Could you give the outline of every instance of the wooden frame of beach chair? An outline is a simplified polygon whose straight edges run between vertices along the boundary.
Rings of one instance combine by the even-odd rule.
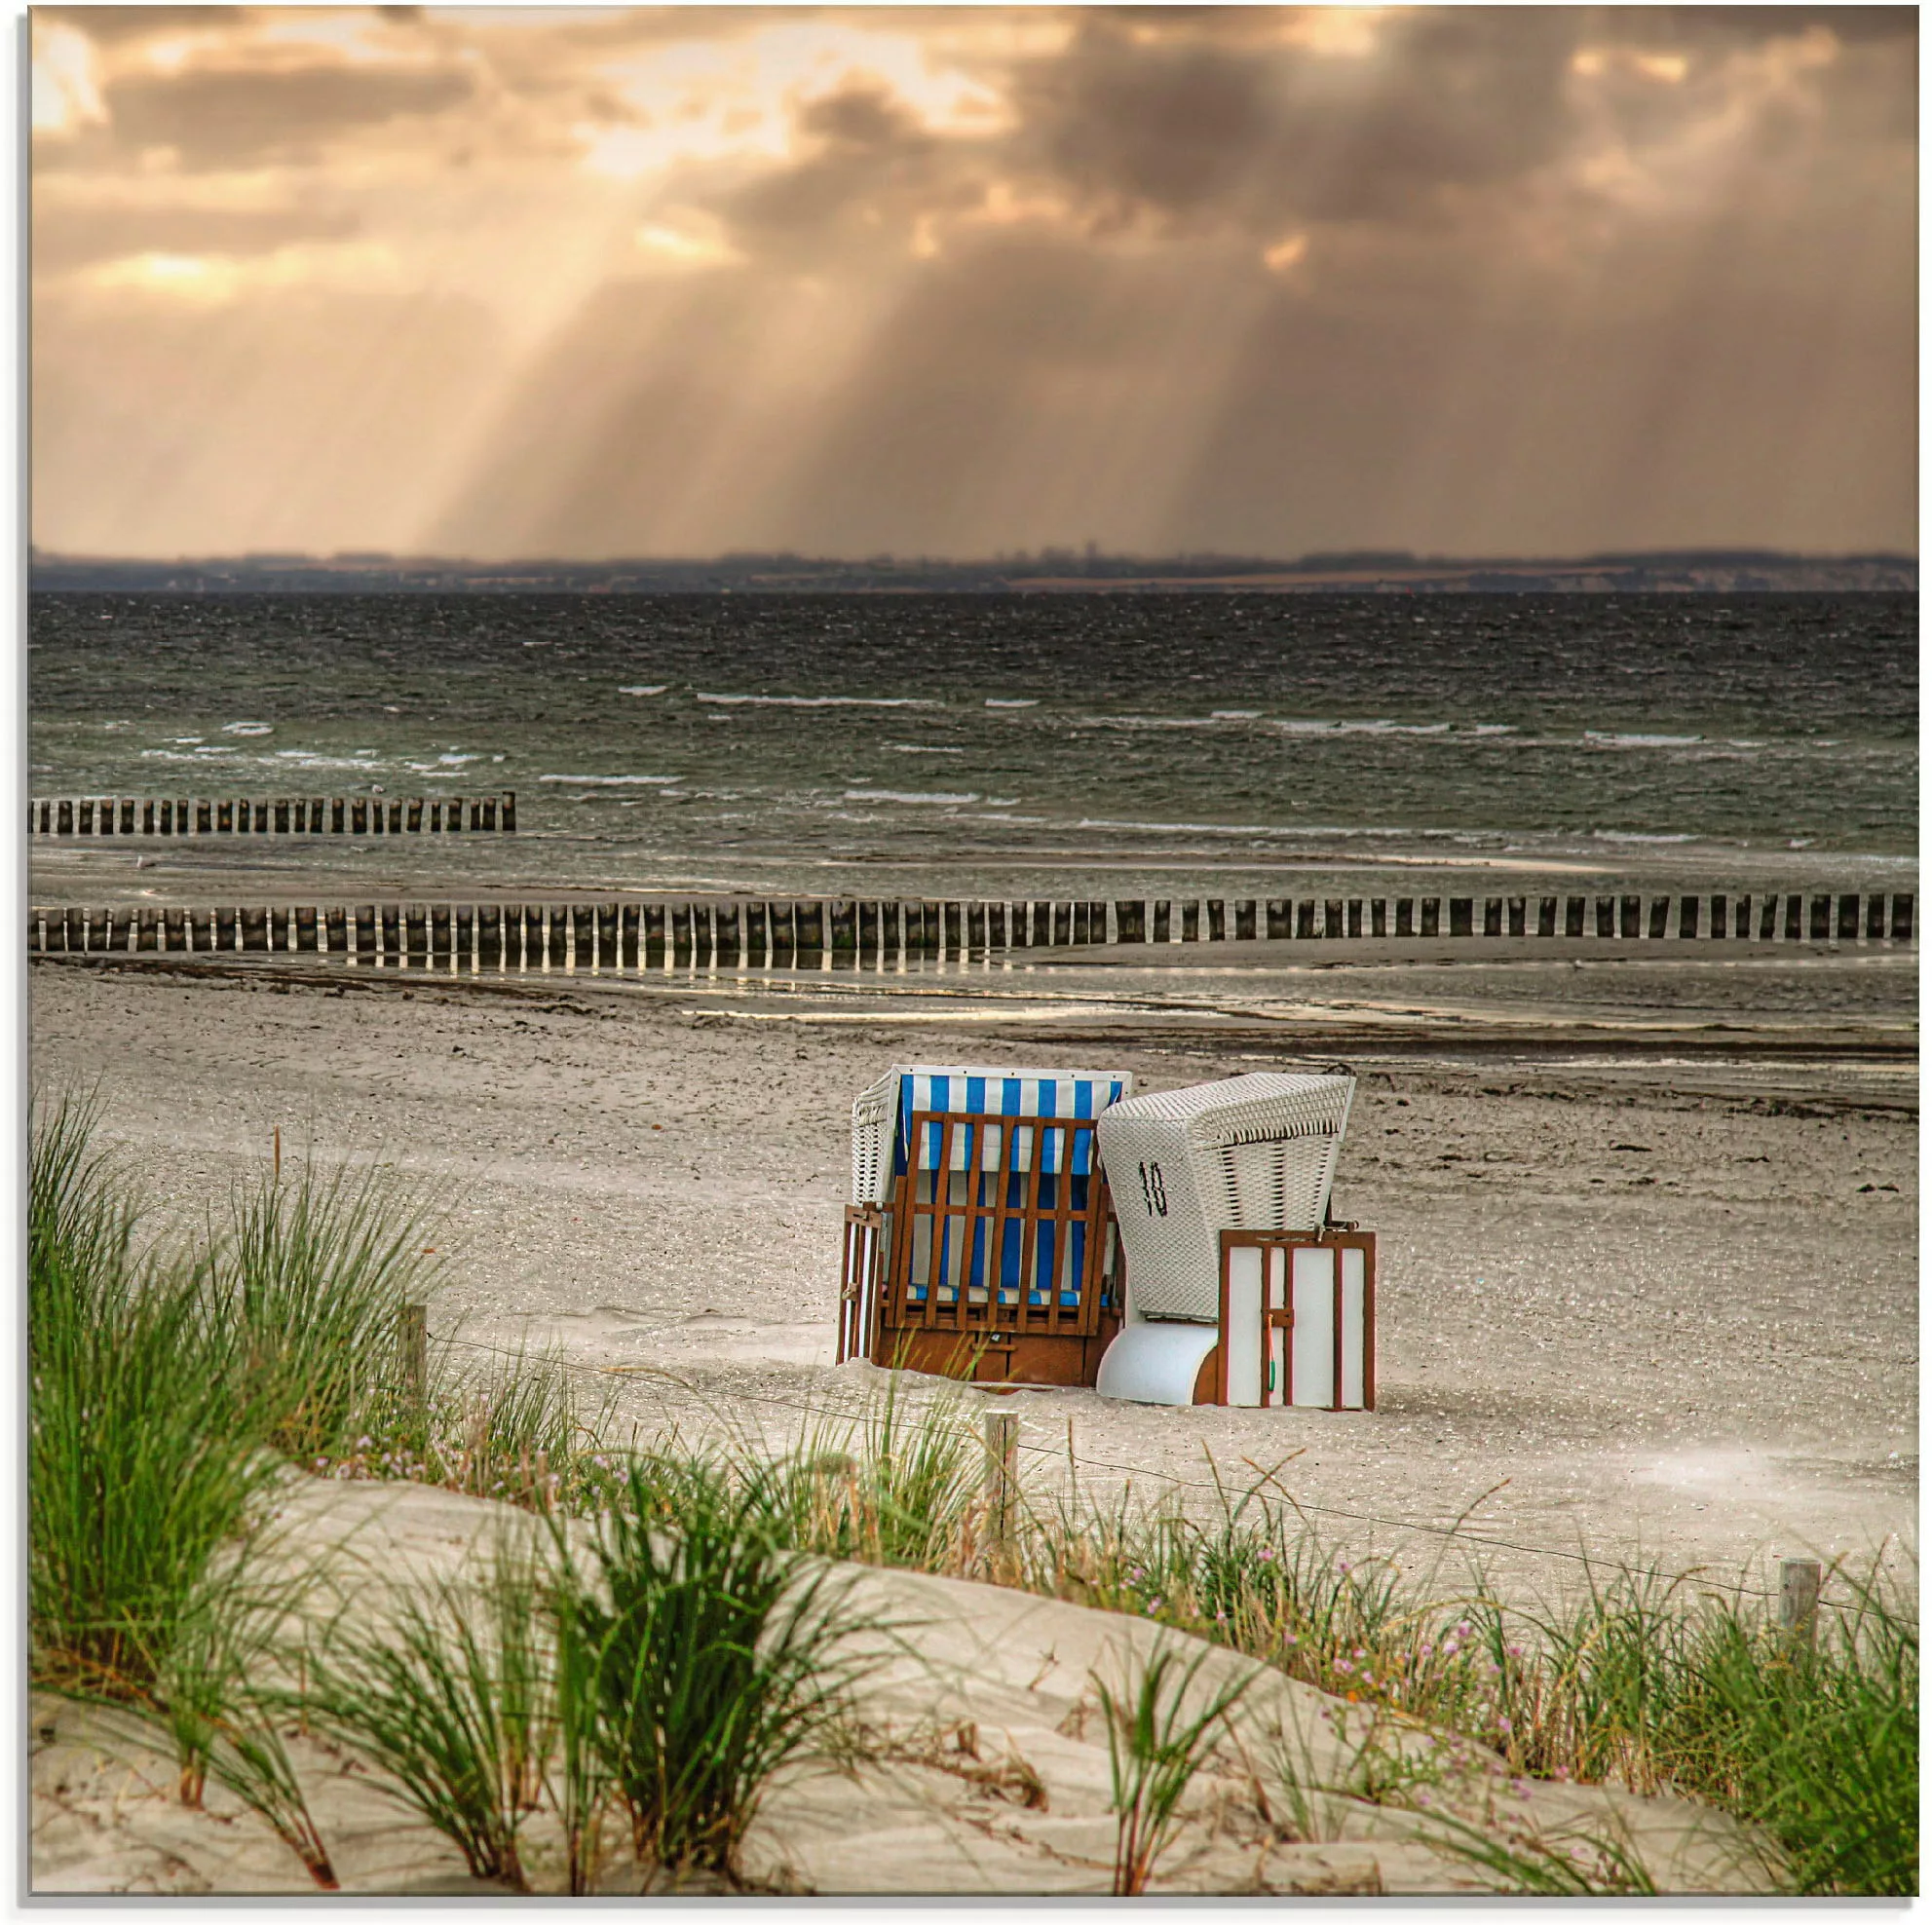
[[[1375,1339],[1376,1234],[1354,1228],[1325,1227],[1314,1234],[1231,1229],[1221,1231],[1219,1340],[1200,1368],[1194,1402],[1260,1408],[1297,1408],[1373,1412],[1376,1400]]]
[[[983,1114],[919,1111],[910,1116],[908,1166],[891,1177],[886,1204],[847,1207],[838,1358],[864,1356],[876,1364],[986,1382],[1090,1385],[1119,1322],[1119,1246],[1111,1198],[1097,1152],[1095,1117]]]

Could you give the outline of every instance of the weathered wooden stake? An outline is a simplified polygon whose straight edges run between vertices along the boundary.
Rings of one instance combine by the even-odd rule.
[[[1813,1561],[1784,1560],[1781,1566],[1780,1608],[1782,1630],[1787,1639],[1809,1648],[1815,1646],[1817,1618],[1822,1577],[1821,1564]]]
[[[419,1405],[427,1394],[427,1306],[420,1303],[406,1303],[400,1306],[398,1322],[398,1341],[400,1373],[405,1393]]]
[[[983,1424],[988,1462],[985,1468],[989,1546],[996,1559],[1009,1558],[1013,1547],[1015,1499],[1017,1476],[1018,1416],[1009,1413],[987,1414]]]
[[[279,1126],[275,1126],[273,1132],[273,1161],[274,1181],[279,1186],[281,1176],[282,1158],[282,1133]]]

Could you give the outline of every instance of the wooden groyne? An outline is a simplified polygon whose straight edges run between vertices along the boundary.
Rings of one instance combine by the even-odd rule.
[[[96,837],[247,835],[387,835],[515,831],[515,792],[483,797],[181,798],[71,797],[31,799],[28,809],[30,837]]]
[[[306,954],[375,966],[497,973],[549,969],[633,971],[683,966],[893,967],[909,960],[983,960],[1023,952],[1096,945],[1529,938],[1627,942],[1674,940],[1911,944],[1914,936],[1913,893],[1774,892],[1713,894],[992,902],[712,898],[516,903],[391,902],[342,905],[35,907],[28,911],[29,953]]]

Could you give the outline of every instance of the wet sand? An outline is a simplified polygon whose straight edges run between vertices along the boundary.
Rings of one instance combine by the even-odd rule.
[[[1916,1546],[1916,957],[1902,949],[1736,945],[1723,958],[1466,942],[1328,956],[1231,944],[1182,966],[1145,951],[1072,952],[1017,968],[886,977],[671,976],[616,985],[561,974],[471,984],[237,957],[210,967],[157,959],[44,960],[31,972],[34,1071],[41,1079],[101,1078],[106,1129],[169,1209],[196,1210],[284,1139],[449,1181],[456,1201],[433,1332],[490,1346],[554,1346],[612,1406],[614,1428],[726,1419],[779,1434],[868,1395],[880,1374],[830,1364],[851,1096],[892,1060],[1082,1063],[1131,1068],[1145,1089],[1341,1056],[1362,1076],[1335,1205],[1382,1234],[1376,1414],[1141,1409],[1080,1392],[965,1393],[973,1405],[1018,1412],[1031,1475],[1050,1486],[1073,1451],[1090,1487],[1209,1486],[1209,1456],[1236,1483],[1269,1466],[1328,1536],[1460,1574],[1456,1540],[1393,1526],[1465,1524],[1501,1580],[1549,1594],[1574,1584],[1576,1548],[1773,1584],[1780,1555],[1864,1555],[1897,1532]]]

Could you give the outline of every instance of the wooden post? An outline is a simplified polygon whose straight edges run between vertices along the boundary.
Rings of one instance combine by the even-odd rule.
[[[983,1419],[987,1459],[985,1469],[989,1550],[999,1564],[1010,1559],[1014,1543],[1017,1477],[1018,1416],[1010,1413],[991,1413]]]
[[[1786,1638],[1795,1644],[1800,1643],[1808,1649],[1815,1646],[1817,1613],[1821,1589],[1822,1571],[1820,1564],[1813,1561],[1787,1559],[1781,1564],[1780,1607],[1781,1628]]]
[[[427,1306],[420,1303],[406,1303],[400,1306],[398,1317],[398,1351],[400,1376],[405,1394],[419,1405],[425,1400],[427,1389]]]
[[[278,1124],[273,1130],[273,1171],[275,1183],[279,1186],[281,1178],[282,1156],[282,1133]]]

